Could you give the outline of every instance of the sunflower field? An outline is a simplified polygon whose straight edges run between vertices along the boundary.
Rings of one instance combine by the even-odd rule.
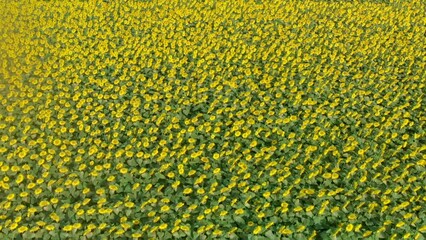
[[[0,239],[353,239],[426,239],[426,4],[423,0],[355,1],[297,0],[233,0],[103,0],[44,1],[40,0],[0,0]]]

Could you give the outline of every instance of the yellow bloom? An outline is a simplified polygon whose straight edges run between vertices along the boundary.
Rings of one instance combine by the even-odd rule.
[[[185,232],[186,232],[190,231],[190,227],[183,225],[179,227],[181,228],[180,229]]]
[[[159,228],[161,230],[163,230],[167,228],[168,224],[164,223],[160,225]]]
[[[149,191],[152,187],[153,185],[152,184],[148,184],[145,188],[145,191]]]
[[[192,171],[191,169],[188,173],[188,176],[191,176],[195,174],[196,172],[196,171],[192,169]]]
[[[108,225],[105,223],[101,223],[98,227],[98,229],[102,230],[103,229]]]
[[[297,206],[296,209],[295,207],[293,211],[295,212],[299,212],[303,210],[304,209],[300,206]]]
[[[118,235],[123,235],[125,231],[124,229],[120,229],[116,231],[115,234]]]
[[[35,226],[33,227],[29,230],[31,233],[35,233],[36,232],[41,229],[40,228],[39,226]]]
[[[205,190],[202,188],[201,188],[197,190],[197,192],[200,196],[201,195],[205,193]]]
[[[215,236],[219,236],[223,234],[223,231],[219,230],[220,229],[216,229],[213,231],[213,235]]]
[[[306,226],[302,225],[298,227],[297,232],[303,232],[306,228]]]
[[[170,207],[166,205],[160,208],[162,209],[160,211],[162,212],[166,212],[170,210]]]
[[[263,197],[268,198],[269,198],[271,194],[272,193],[268,191],[264,193],[263,192]]]
[[[409,239],[411,235],[410,233],[406,233],[403,237],[403,239]]]
[[[180,185],[180,181],[177,181],[172,184],[172,188],[174,188],[176,190],[179,185]]]
[[[80,223],[76,223],[73,225],[73,229],[80,229],[82,226],[82,224]]]
[[[56,146],[58,146],[63,142],[59,139],[55,139],[53,142],[53,144]]]
[[[262,227],[261,226],[257,226],[253,231],[253,234],[257,235],[258,234],[262,231]]]
[[[133,233],[132,236],[132,238],[141,238],[142,236],[142,234],[140,233]]]
[[[404,134],[402,137],[403,140],[407,140],[409,137],[409,135],[408,134]]]
[[[50,203],[47,201],[44,200],[40,202],[39,205],[40,207],[44,207],[49,205]]]
[[[51,213],[50,216],[50,218],[56,222],[59,222],[60,220],[59,216],[55,213]]]
[[[220,214],[221,217],[225,216],[229,213],[226,211],[221,211]]]
[[[306,212],[310,212],[314,209],[314,205],[311,205],[306,208]]]
[[[236,216],[237,215],[240,215],[244,213],[245,212],[244,209],[240,209],[242,208],[238,209],[235,211]]]
[[[15,194],[12,193],[7,196],[7,200],[11,201],[15,198]]]
[[[78,210],[76,214],[78,215],[76,216],[82,216],[85,212],[85,210],[81,209],[79,210]]]
[[[369,236],[374,232],[370,231],[366,231],[363,235],[364,238]]]
[[[285,235],[289,235],[293,233],[291,230],[285,227],[283,227],[278,231],[282,234]]]
[[[123,205],[125,205],[125,207],[129,208],[133,208],[135,204],[132,202],[127,202]]]
[[[351,232],[352,231],[354,227],[353,224],[348,224],[346,227],[346,231],[349,232]]]
[[[24,226],[22,226],[18,228],[18,232],[22,234],[23,233],[27,231],[28,229],[28,227]]]
[[[62,229],[67,232],[74,230],[73,229],[73,225],[67,225]]]
[[[325,179],[331,179],[332,178],[332,174],[330,173],[324,173],[323,176]]]
[[[401,221],[397,223],[396,226],[398,228],[399,228],[405,225],[405,223]]]
[[[183,192],[186,196],[187,195],[193,192],[194,191],[190,188],[185,188]]]

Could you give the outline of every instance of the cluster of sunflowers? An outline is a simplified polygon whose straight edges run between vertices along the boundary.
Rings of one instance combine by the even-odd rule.
[[[0,1],[0,209],[0,235],[2,239],[27,238],[61,239],[118,237],[151,239],[190,238],[312,239],[321,238],[354,239],[360,237],[395,239],[423,239],[426,231],[426,6],[422,0],[366,1],[263,0],[207,0],[97,1],[93,0],[49,1],[28,0],[23,1]]]

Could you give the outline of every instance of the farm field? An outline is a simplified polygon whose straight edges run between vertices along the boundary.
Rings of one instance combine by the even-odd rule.
[[[97,1],[93,0],[47,1],[32,0],[16,1],[0,1],[0,238],[5,239],[378,239],[426,239],[426,3],[421,0],[368,1],[258,0],[209,0]]]

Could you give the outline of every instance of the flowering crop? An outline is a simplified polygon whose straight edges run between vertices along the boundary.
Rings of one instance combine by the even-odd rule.
[[[112,237],[155,239],[216,237],[221,238],[315,239],[320,238],[354,239],[363,237],[394,239],[421,239],[426,230],[426,70],[426,7],[423,0],[348,1],[292,0],[288,1],[210,0],[97,1],[93,0],[49,1],[0,1],[0,229],[2,239],[50,237],[54,239],[83,238],[105,239]]]

